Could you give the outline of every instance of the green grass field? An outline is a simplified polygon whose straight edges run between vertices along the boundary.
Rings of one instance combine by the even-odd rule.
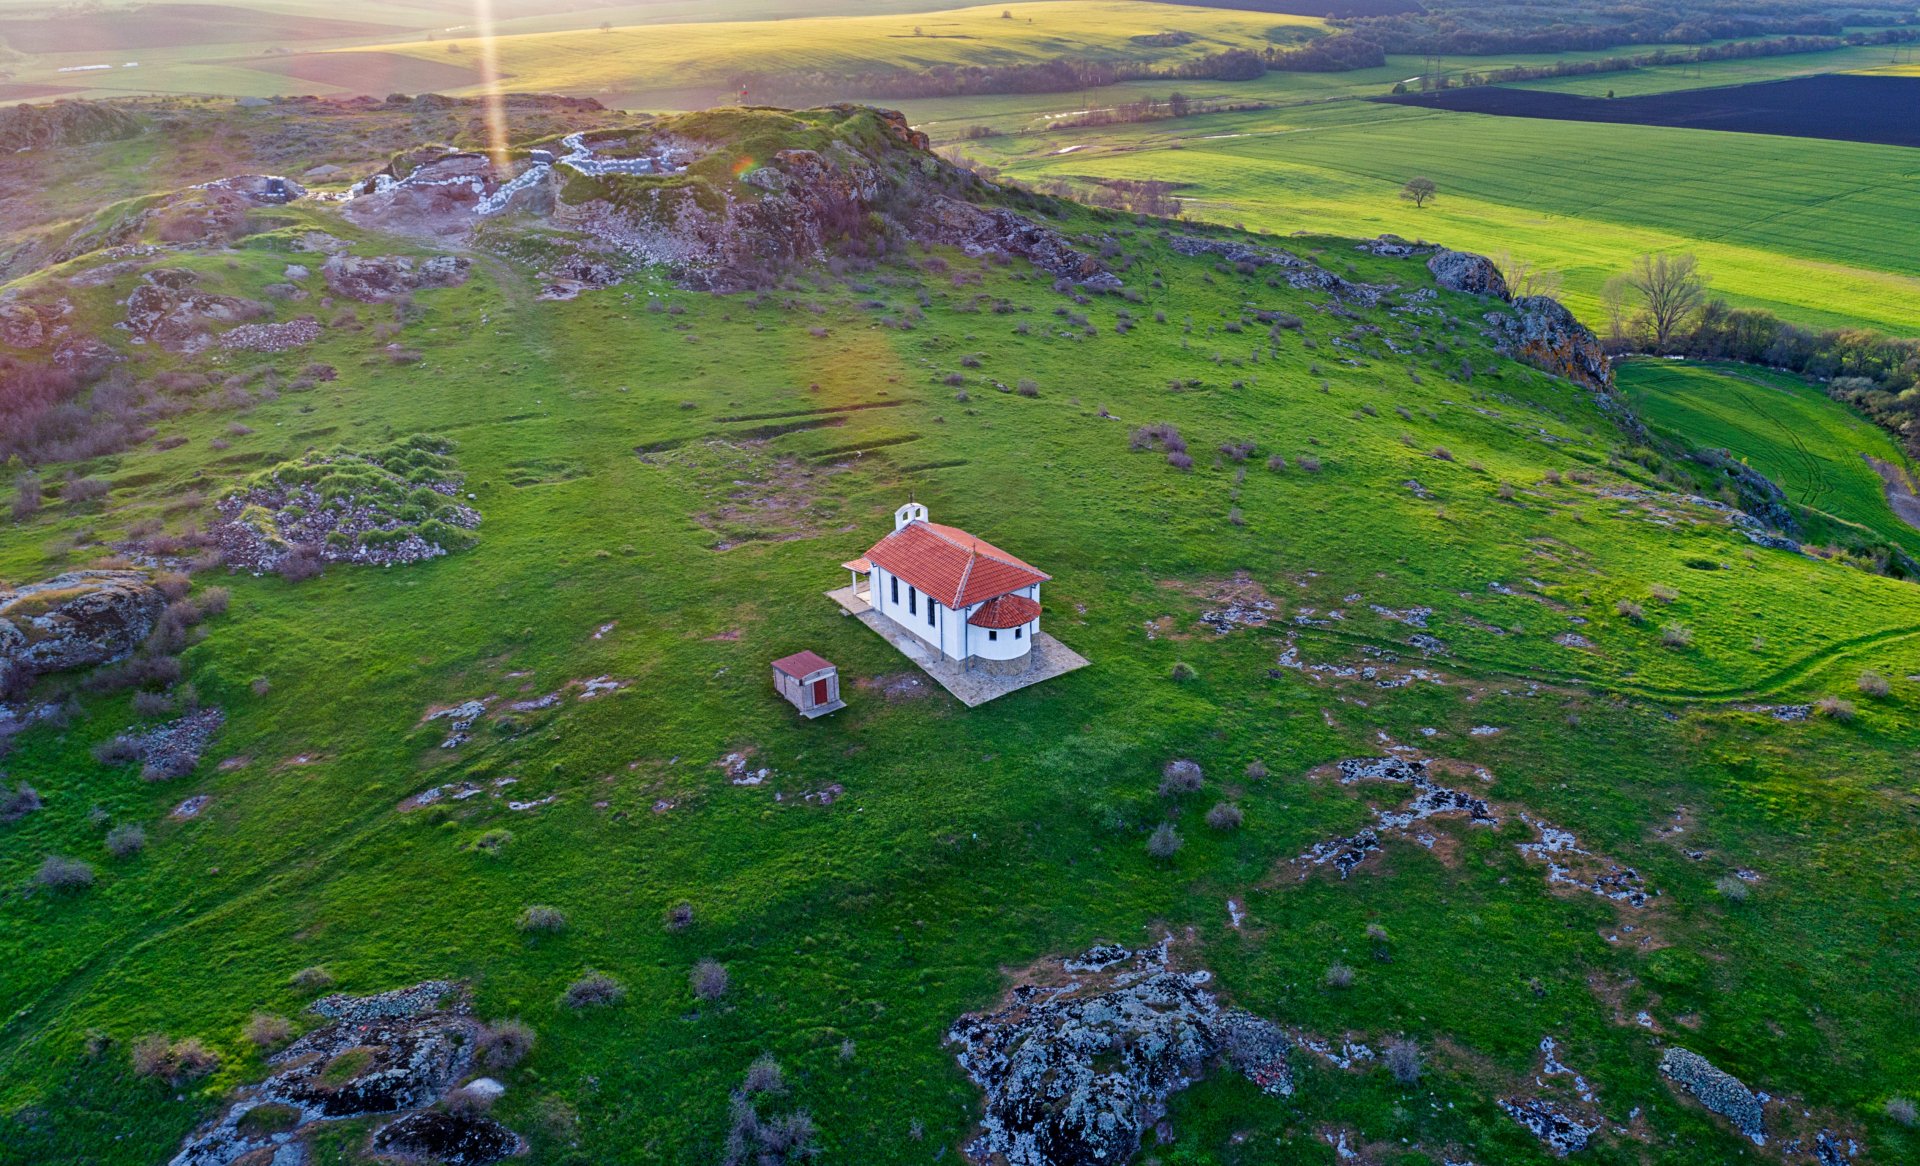
[[[1870,529],[1901,544],[1911,553],[1920,552],[1920,534],[1889,508],[1881,478],[1866,458],[1907,469],[1909,463],[1893,440],[1882,430],[1796,378],[1737,365],[1680,364],[1639,360],[1621,365],[1620,383],[1636,410],[1653,430],[1693,445],[1728,449],[1781,486],[1792,502],[1844,523]]]
[[[300,1015],[292,972],[321,964],[350,992],[452,976],[472,981],[483,1016],[524,1016],[541,1041],[496,1110],[548,1163],[713,1162],[726,1129],[727,1094],[757,1055],[777,1055],[831,1162],[920,1162],[953,1151],[978,1109],[940,1035],[1036,957],[1177,929],[1234,1000],[1310,1030],[1425,1042],[1432,1068],[1419,1087],[1302,1064],[1300,1096],[1282,1103],[1221,1072],[1175,1099],[1176,1163],[1334,1162],[1322,1132],[1339,1127],[1429,1163],[1451,1145],[1506,1164],[1554,1161],[1491,1102],[1529,1079],[1547,1034],[1619,1117],[1635,1109],[1656,1138],[1603,1138],[1590,1162],[1758,1161],[1751,1147],[1661,1084],[1636,1010],[1760,1088],[1804,1099],[1893,1161],[1920,1148],[1879,1110],[1918,1070],[1904,1022],[1916,898],[1911,681],[1842,722],[1777,723],[1734,706],[1849,692],[1863,667],[1904,678],[1920,664],[1920,593],[1912,585],[1745,542],[1710,512],[1613,496],[1647,484],[1585,392],[1492,356],[1472,326],[1484,303],[1444,295],[1445,319],[1371,310],[1344,321],[1300,293],[1173,253],[1152,231],[1078,214],[1065,227],[1109,235],[1147,301],[1073,304],[1023,272],[942,256],[978,282],[897,266],[879,284],[814,277],[770,298],[697,296],[643,278],[566,303],[537,303],[520,271],[488,257],[465,287],[422,293],[400,339],[425,359],[400,369],[344,328],[280,366],[329,360],[341,379],[232,412],[185,413],[160,428],[187,441],[75,467],[118,484],[106,501],[0,529],[0,573],[29,580],[81,563],[139,519],[203,519],[184,497],[316,445],[372,448],[414,431],[449,434],[484,522],[475,549],[405,569],[335,568],[315,581],[201,577],[233,588],[233,607],[185,657],[200,696],[229,714],[215,751],[193,776],[159,785],[92,761],[90,747],[135,721],[124,697],[84,699],[84,718],[22,735],[7,769],[47,798],[0,846],[1,1162],[152,1163],[263,1065],[238,1034],[253,1010]],[[1049,570],[1048,627],[1094,666],[970,711],[940,694],[895,702],[871,686],[912,666],[823,597],[905,494]],[[1501,833],[1443,826],[1437,851],[1402,843],[1350,880],[1295,881],[1289,859],[1367,818],[1353,791],[1303,775],[1387,740],[1489,769],[1492,796],[1563,826],[1658,887],[1657,953],[1618,943],[1615,909],[1589,894],[1555,894]],[[373,254],[394,250],[320,209],[290,209],[233,254],[177,255],[212,290],[252,296],[283,276],[290,235],[320,225]],[[498,722],[451,750],[428,709],[495,693],[510,701],[604,674],[625,685],[611,696]],[[852,708],[804,725],[768,689],[766,661],[805,646],[840,663]],[[202,1037],[225,1058],[214,1076],[178,1091],[132,1077],[125,1048],[147,1031]],[[708,516],[741,484],[782,480],[815,506],[724,553]],[[1280,602],[1273,625],[1218,637],[1196,619],[1236,571]],[[1395,689],[1274,666],[1291,641],[1309,663],[1365,664],[1390,651],[1444,679]],[[1353,278],[1424,285],[1424,268],[1320,237],[1288,242]],[[400,801],[441,782],[511,778],[526,812],[485,797],[402,814]],[[100,883],[75,894],[22,889],[46,853],[94,860]],[[1131,428],[1177,423],[1198,455],[1192,473],[1127,448]],[[1424,660],[1373,606],[1429,605],[1446,654]],[[624,981],[626,1004],[575,1014],[555,998],[588,967]],[[1173,804],[1154,795],[1160,765],[1180,755],[1206,766],[1207,789]],[[696,1005],[686,975],[698,957],[724,960],[735,987],[720,1005]],[[732,786],[714,762],[744,747],[777,773],[764,787]],[[764,414],[847,420],[770,439],[743,435]],[[564,935],[526,937],[513,920],[531,902],[566,912]],[[1146,857],[1146,831],[1171,819],[1188,843],[1171,863]],[[103,829],[145,825],[145,852],[107,861]],[[72,292],[104,322],[131,276]],[[1713,884],[1747,866],[1763,875],[1749,903],[1724,901]],[[1243,805],[1246,827],[1222,834],[1198,820],[1216,799]],[[1252,306],[1303,315],[1272,351]],[[319,1161],[349,1163],[361,1122],[327,1136]],[[1361,965],[1351,990],[1322,986],[1336,961]],[[1395,356],[1353,324],[1375,323],[1416,357]],[[1369,923],[1391,935],[1391,961],[1367,958]],[[1236,440],[1258,446],[1244,468],[1211,453]],[[190,793],[213,799],[192,822],[167,817]],[[676,934],[661,916],[685,900],[698,922]],[[1690,647],[1661,646],[1666,623],[1693,630]],[[829,807],[799,797],[832,783],[845,793]],[[512,840],[492,854],[471,844],[501,828]],[[1038,397],[994,391],[1025,377]]]

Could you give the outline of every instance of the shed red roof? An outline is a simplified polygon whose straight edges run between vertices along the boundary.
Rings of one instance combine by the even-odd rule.
[[[1046,574],[1010,554],[960,529],[916,519],[880,540],[865,555],[873,563],[894,574],[951,609],[958,609],[1051,579]]]
[[[991,629],[1007,629],[1023,625],[1037,619],[1041,611],[1040,604],[1023,595],[1010,594],[997,597],[986,602],[969,618],[968,623],[973,626]]]
[[[802,679],[815,672],[834,669],[835,665],[809,650],[805,650],[777,660],[772,663],[772,668],[797,679]]]

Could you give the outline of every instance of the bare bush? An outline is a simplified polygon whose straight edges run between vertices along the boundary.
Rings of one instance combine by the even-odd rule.
[[[1149,856],[1155,859],[1164,860],[1172,858],[1182,847],[1184,843],[1174,826],[1170,823],[1163,822],[1150,834],[1146,846]]]
[[[61,855],[47,855],[36,872],[33,881],[40,887],[55,890],[69,890],[90,887],[95,882],[95,873],[91,864]]]
[[[1017,384],[1016,391],[1021,397],[1034,398],[1039,395],[1039,388],[1036,382],[1030,379],[1021,378]]]
[[[1354,969],[1338,961],[1328,966],[1323,978],[1325,984],[1330,988],[1341,990],[1351,987],[1355,977]]]
[[[282,578],[289,582],[300,582],[323,574],[324,566],[318,555],[308,548],[296,546],[282,557],[277,569]]]
[[[116,859],[128,858],[144,849],[147,843],[146,831],[138,824],[124,824],[115,827],[105,836],[104,845],[109,854]]]
[[[300,991],[319,991],[333,986],[335,982],[333,975],[324,967],[315,965],[297,971],[289,979],[290,986]]]
[[[493,1022],[484,1028],[476,1045],[476,1060],[485,1068],[496,1071],[511,1069],[518,1064],[531,1052],[536,1040],[534,1030],[518,1018]]]
[[[563,994],[562,1003],[574,1009],[615,1005],[624,1000],[626,990],[620,982],[612,977],[596,971],[591,971],[569,985]]]
[[[144,691],[135,692],[131,701],[131,711],[137,716],[145,718],[163,716],[173,712],[175,705],[173,698],[167,694]]]
[[[1684,625],[1673,621],[1662,626],[1660,634],[1660,641],[1663,646],[1674,648],[1683,648],[1691,645],[1694,637],[1693,631]]]
[[[11,823],[43,808],[43,800],[35,788],[25,783],[20,783],[11,792],[0,798],[0,823]]]
[[[1875,671],[1869,670],[1861,673],[1857,682],[1858,689],[1865,696],[1876,699],[1886,698],[1890,692],[1890,684],[1886,677]]]
[[[726,994],[730,986],[730,974],[724,965],[710,958],[702,958],[694,964],[689,974],[689,986],[696,999],[706,1002],[716,1001]]]
[[[1322,465],[1319,459],[1309,455],[1299,457],[1297,463],[1300,469],[1309,473],[1317,473],[1321,471]]]
[[[1412,1086],[1419,1081],[1424,1071],[1424,1055],[1418,1043],[1412,1039],[1402,1038],[1388,1042],[1384,1050],[1383,1063],[1395,1081],[1404,1086]]]
[[[1183,758],[1168,761],[1163,768],[1159,792],[1163,797],[1200,790],[1204,781],[1204,772],[1201,766],[1192,760]]]
[[[1750,896],[1750,889],[1745,882],[1734,876],[1728,875],[1716,880],[1715,890],[1722,898],[1734,903],[1744,903]]]
[[[566,916],[559,909],[543,905],[531,905],[524,909],[517,921],[517,928],[523,932],[534,932],[557,933],[565,930],[567,923]]]
[[[1205,819],[1207,825],[1217,831],[1228,831],[1238,829],[1243,821],[1243,812],[1238,806],[1225,802],[1214,805],[1207,813]]]
[[[1287,467],[1287,461],[1283,455],[1275,454],[1267,458],[1266,465],[1269,471],[1276,472],[1284,471]]]
[[[1652,598],[1664,604],[1670,604],[1676,601],[1679,597],[1678,591],[1666,585],[1656,584],[1649,587],[1649,593]]]
[[[783,1071],[771,1054],[761,1054],[749,1067],[741,1087],[745,1093],[775,1095],[784,1093],[787,1087]]]
[[[173,1041],[161,1034],[150,1034],[137,1040],[130,1050],[131,1064],[136,1075],[163,1080],[175,1085],[207,1076],[218,1067],[219,1058],[196,1037]]]
[[[1828,696],[1815,701],[1814,712],[1821,717],[1843,723],[1852,721],[1856,715],[1855,706],[1850,702],[1836,697]]]
[[[243,1037],[257,1047],[264,1050],[278,1045],[287,1039],[292,1029],[291,1023],[284,1017],[270,1013],[260,1012],[254,1014],[243,1028]]]
[[[1168,423],[1153,423],[1138,427],[1131,433],[1130,446],[1135,452],[1161,448],[1169,452],[1184,452],[1188,445],[1176,427]]]
[[[692,925],[695,919],[694,909],[691,903],[682,902],[669,909],[666,919],[666,928],[671,931],[681,931]]]
[[[1263,761],[1257,759],[1250,762],[1245,769],[1245,777],[1250,780],[1261,780],[1267,777],[1269,772]]]
[[[1642,622],[1645,617],[1644,609],[1638,604],[1628,600],[1622,599],[1615,602],[1615,611],[1620,616],[1636,623]]]
[[[1180,451],[1173,451],[1166,454],[1166,460],[1169,465],[1176,469],[1183,471],[1190,471],[1194,464],[1193,458],[1188,454]]]
[[[1920,1109],[1912,1099],[1904,1097],[1892,1097],[1887,1100],[1883,1110],[1890,1119],[1903,1126],[1912,1127],[1920,1123]]]

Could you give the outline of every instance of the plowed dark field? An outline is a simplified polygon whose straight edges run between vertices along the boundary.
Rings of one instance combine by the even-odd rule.
[[[1610,99],[1525,89],[1489,86],[1378,98],[1383,102],[1501,116],[1691,128],[1920,147],[1920,78],[1830,74],[1772,82]]]

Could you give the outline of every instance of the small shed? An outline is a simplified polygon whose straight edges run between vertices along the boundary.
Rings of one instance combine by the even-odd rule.
[[[835,665],[810,650],[800,652],[774,661],[772,665],[773,682],[776,692],[795,706],[802,714],[811,719],[846,707],[840,697],[838,672]]]

